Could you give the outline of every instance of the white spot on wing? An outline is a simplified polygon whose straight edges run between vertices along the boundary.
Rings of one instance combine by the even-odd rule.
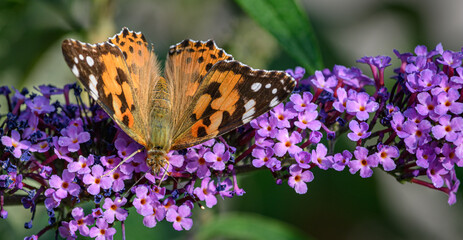
[[[271,107],[275,107],[279,102],[278,97],[274,97],[271,101],[269,105]]]
[[[255,113],[255,108],[251,108],[253,109],[249,109],[251,110],[246,112],[245,113],[242,117],[242,121],[244,122],[248,122],[250,117],[252,117]]]
[[[248,101],[244,106],[246,110],[247,111],[255,106],[256,102],[256,101],[252,99]]]
[[[79,77],[80,73],[79,75],[79,70],[78,70],[76,65],[75,64],[72,68],[72,70],[73,74],[77,77]]]
[[[277,93],[277,89],[275,88],[273,89],[272,90],[272,94],[276,94]]]
[[[251,90],[253,90],[255,92],[259,91],[262,86],[262,84],[258,82],[254,83],[251,85]]]
[[[74,61],[77,65],[78,61],[78,58],[76,57],[74,57]]]
[[[269,83],[265,85],[265,89],[266,87],[267,89],[271,87],[271,84]]]
[[[87,56],[86,59],[87,62],[90,67],[92,67],[94,64],[94,60],[89,56]]]
[[[97,82],[97,80],[93,74],[92,74],[90,75],[89,76],[89,81],[90,95],[96,100],[98,99]]]
[[[85,59],[84,58],[82,54],[79,54],[79,59],[81,60]]]

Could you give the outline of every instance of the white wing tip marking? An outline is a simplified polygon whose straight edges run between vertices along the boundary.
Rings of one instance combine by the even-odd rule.
[[[275,96],[271,101],[269,105],[269,106],[273,108],[274,107],[280,102],[278,99],[279,98]]]
[[[79,71],[76,65],[75,64],[72,68],[72,71],[75,76],[78,77],[80,76]]]

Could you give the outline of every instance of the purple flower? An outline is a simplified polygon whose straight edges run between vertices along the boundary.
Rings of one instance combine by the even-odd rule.
[[[346,106],[347,112],[351,113],[355,113],[357,118],[362,121],[367,120],[369,117],[369,112],[374,112],[379,108],[379,104],[373,101],[370,101],[369,95],[365,92],[361,92],[356,95],[356,97],[347,101]]]
[[[432,162],[426,172],[428,177],[432,182],[434,186],[434,187],[438,188],[442,187],[444,183],[444,179],[443,176],[445,176],[448,172],[439,162],[435,161],[433,163]]]
[[[68,168],[69,172],[76,172],[79,174],[87,174],[91,172],[90,167],[91,166],[93,165],[94,161],[94,157],[93,155],[89,155],[88,158],[82,157],[84,156],[79,156],[79,158],[77,162],[72,162],[68,164]]]
[[[19,132],[15,130],[11,130],[11,137],[7,136],[2,136],[1,139],[2,144],[7,147],[13,147],[14,149],[12,153],[14,157],[19,158],[21,157],[22,153],[21,149],[28,149],[30,146],[30,142],[25,140],[21,140],[21,138]]]
[[[137,211],[140,215],[145,216],[150,215],[152,212],[152,207],[151,205],[152,199],[148,193],[148,188],[145,186],[138,186],[135,191],[137,197],[133,200],[133,204]]]
[[[362,122],[359,124],[356,120],[352,120],[349,124],[349,128],[353,131],[347,135],[352,141],[357,141],[361,139],[364,139],[370,136],[372,132],[368,132],[369,127],[367,123],[366,122]]]
[[[71,231],[70,226],[68,222],[63,221],[58,229],[59,232],[62,237],[67,239],[68,240],[78,239],[77,238],[76,234],[75,236],[75,231]]]
[[[112,227],[109,227],[108,223],[106,222],[104,218],[100,218],[96,220],[96,226],[95,226],[91,228],[89,236],[93,238],[95,238],[95,240],[101,240],[112,239],[115,233],[116,233],[116,229]]]
[[[297,112],[308,111],[314,111],[317,109],[317,105],[311,102],[313,98],[312,94],[309,92],[303,92],[303,96],[302,96],[299,94],[292,94],[290,97],[291,102],[294,104],[293,107]]]
[[[123,173],[120,169],[118,169],[109,174],[109,175],[111,178],[112,186],[112,190],[116,192],[119,192],[124,189],[125,185],[124,180],[132,178],[131,177],[131,175],[127,175]]]
[[[333,93],[332,87],[333,89],[337,84],[338,82],[335,76],[331,76],[326,79],[322,72],[320,71],[316,71],[314,77],[315,78],[311,80],[312,84],[319,89],[322,89],[328,92]]]
[[[425,145],[424,145],[419,148],[417,148],[416,153],[416,157],[417,159],[416,164],[421,167],[423,168],[427,168],[429,167],[429,163],[434,161],[436,157],[435,148],[435,146]]]
[[[312,150],[311,157],[311,162],[315,164],[320,168],[326,170],[331,167],[332,163],[331,158],[327,156],[326,157],[327,153],[328,150],[325,145],[318,143],[316,149]]]
[[[441,92],[437,97],[438,106],[435,108],[435,112],[440,115],[444,115],[445,114],[449,111],[453,113],[454,114],[461,114],[463,111],[463,103],[459,102],[455,102],[459,99],[460,95],[457,89],[449,89],[448,93],[446,92]]]
[[[400,138],[405,138],[409,136],[409,134],[408,133],[404,131],[403,127],[404,119],[405,119],[403,114],[400,112],[394,112],[392,116],[391,126],[395,131]]]
[[[32,112],[41,115],[39,114],[45,113],[49,113],[55,110],[55,108],[49,104],[49,99],[45,97],[41,96],[37,96],[31,100],[26,100],[26,104]]]
[[[56,175],[52,175],[49,181],[50,186],[56,189],[55,196],[56,196],[61,199],[67,198],[68,194],[69,194],[76,197],[79,195],[80,190],[80,186],[77,184],[73,182],[75,177],[75,173],[71,173],[66,169],[65,169],[62,174],[62,178]]]
[[[282,103],[281,103],[271,110],[271,115],[275,117],[277,120],[277,127],[280,128],[288,128],[291,126],[289,120],[293,119],[297,114],[293,112],[288,109],[285,110],[285,105]]]
[[[83,182],[88,185],[90,185],[87,189],[87,190],[90,194],[95,195],[99,194],[101,188],[105,189],[109,189],[111,186],[112,182],[111,181],[111,177],[107,176],[102,177],[103,173],[103,167],[100,165],[94,165],[92,168],[92,173],[85,174],[83,178]]]
[[[310,153],[303,151],[300,152],[294,155],[294,157],[296,161],[297,162],[299,167],[303,169],[309,169],[310,167],[311,157]]]
[[[166,156],[166,160],[168,160],[171,165],[175,167],[179,168],[183,166],[184,158],[184,156],[177,153],[179,152],[176,151],[170,151]]]
[[[404,124],[404,130],[410,135],[404,139],[404,141],[407,146],[410,150],[413,150],[417,148],[417,146],[420,146],[429,142],[430,138],[428,133],[431,131],[431,124],[429,121],[425,120],[422,121],[417,124],[413,121],[408,120]]]
[[[152,228],[156,226],[157,222],[163,220],[166,214],[166,210],[163,205],[158,202],[160,201],[154,201],[150,203],[151,209],[150,214],[145,215],[143,220],[143,224],[147,227]]]
[[[216,192],[216,187],[213,180],[212,182],[209,177],[203,179],[201,183],[201,187],[198,187],[194,189],[194,194],[202,201],[206,201],[206,205],[209,209],[210,208],[217,204],[217,200],[215,196]]]
[[[267,168],[271,168],[276,165],[278,161],[274,156],[273,158],[274,152],[272,148],[258,148],[260,147],[253,149],[252,154],[252,156],[256,158],[254,159],[253,159],[252,163],[254,167],[259,168],[263,166],[264,164]]]
[[[294,70],[292,69],[287,69],[286,72],[287,73],[291,75],[296,81],[300,80],[304,75],[305,73],[305,69],[301,67],[297,66]]]
[[[333,103],[333,106],[337,111],[342,113],[346,109],[347,99],[347,93],[345,89],[343,88],[338,88],[336,91],[337,96],[337,100]]]
[[[108,223],[113,223],[115,219],[115,218],[120,221],[123,221],[127,218],[128,214],[128,210],[121,208],[126,204],[127,200],[128,199],[124,198],[116,197],[114,201],[110,198],[106,198],[104,202],[103,209],[107,210],[104,213],[104,218],[107,222]]]
[[[316,111],[303,111],[305,112],[300,112],[298,115],[298,119],[295,123],[294,121],[294,125],[302,129],[306,129],[307,128],[313,131],[316,131],[320,129],[321,127],[321,122],[315,119],[318,117],[318,112]]]
[[[139,144],[130,140],[127,140],[125,139],[129,137],[119,137],[115,140],[114,145],[118,151],[118,156],[123,159],[127,158],[127,157],[140,148]],[[136,155],[130,159],[127,160],[127,162],[132,161],[138,154]]]
[[[302,139],[302,136],[297,132],[292,132],[291,136],[290,137],[287,128],[280,130],[277,135],[276,138],[279,142],[275,144],[274,149],[275,153],[278,157],[282,157],[283,156],[288,152],[291,154],[295,154],[301,151],[302,149],[298,146],[296,144],[300,143]]]
[[[462,63],[461,58],[461,54],[459,53],[455,53],[451,51],[447,50],[446,50],[440,55],[443,57],[435,59],[437,62],[447,66],[449,66],[453,68],[460,67]]]
[[[309,170],[305,170],[305,171],[297,165],[292,165],[289,170],[289,171],[291,175],[288,180],[288,185],[293,188],[295,189],[296,193],[301,194],[305,194],[307,191],[307,186],[306,182],[311,182],[314,178],[313,173]]]
[[[432,127],[432,132],[435,138],[439,140],[445,137],[445,140],[450,142],[454,142],[459,137],[458,132],[462,131],[463,129],[463,118],[461,117],[455,117],[451,120],[451,116],[446,114],[446,115],[440,117],[438,121],[440,125],[436,125]]]
[[[80,148],[80,144],[86,142],[90,140],[90,133],[81,131],[76,127],[72,125],[60,131],[62,135],[63,136],[59,137],[58,143],[60,146],[67,147],[70,152],[75,152],[79,150]]]
[[[441,154],[444,156],[439,158],[441,159],[439,160],[442,164],[443,167],[448,170],[452,170],[453,169],[455,164],[458,164],[460,167],[463,163],[462,160],[457,157],[456,156],[454,147],[447,143],[444,143],[443,147],[441,149]]]
[[[187,160],[186,170],[191,173],[197,172],[196,173],[196,174],[199,178],[203,178],[209,176],[210,176],[211,173],[209,169],[210,164],[205,160],[204,155],[206,153],[211,150],[209,148],[202,146],[201,146],[197,148],[190,148],[187,153],[186,156],[187,157],[186,162]]]
[[[333,163],[332,168],[336,170],[337,171],[343,171],[346,165],[348,165],[353,156],[352,155],[349,151],[345,150],[344,149],[342,153],[336,153],[333,157]]]
[[[83,209],[81,207],[77,207],[72,210],[71,214],[74,219],[69,222],[69,229],[73,232],[79,230],[79,233],[83,236],[89,236],[89,232],[90,232],[88,225],[90,225],[94,224],[94,219],[92,215],[85,216]]]
[[[268,116],[268,113],[265,114],[255,119],[250,122],[251,126],[255,129],[257,129],[257,134],[261,136],[262,137],[269,137],[274,138],[278,131],[277,126],[277,122],[278,122],[275,116]]]
[[[422,92],[417,95],[417,97],[419,104],[416,105],[415,108],[418,113],[423,116],[427,116],[429,115],[434,119],[438,117],[437,113],[436,115],[434,111],[434,110],[437,105],[437,103],[428,92]]]
[[[379,144],[377,148],[378,148],[378,153],[377,151],[376,155],[378,158],[379,162],[383,167],[385,171],[390,171],[395,169],[396,165],[393,159],[391,158],[395,158],[399,157],[399,151],[397,147],[395,146],[391,146],[383,145]]]
[[[191,218],[187,218],[191,215],[191,210],[188,206],[184,205],[182,205],[177,209],[171,208],[167,211],[166,216],[166,220],[170,222],[173,222],[173,226],[175,230],[180,231],[183,229],[187,230],[191,229],[193,222]]]
[[[348,170],[352,173],[350,174],[355,174],[356,172],[360,170],[360,176],[363,178],[367,178],[372,176],[373,172],[372,167],[377,167],[378,165],[378,159],[376,155],[372,155],[368,156],[368,151],[367,149],[363,147],[357,146],[355,152],[354,150],[354,155],[356,159],[357,160],[351,160],[348,165],[350,169]]]
[[[229,151],[225,149],[225,145],[221,143],[216,143],[213,148],[213,152],[208,152],[204,154],[204,158],[207,162],[212,163],[212,167],[213,169],[221,171],[225,169],[225,162],[227,162],[230,158],[230,153]]]

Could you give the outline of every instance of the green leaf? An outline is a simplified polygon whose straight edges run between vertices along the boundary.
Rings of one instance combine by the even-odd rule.
[[[307,16],[300,7],[294,0],[235,0],[242,9],[276,38],[282,47],[291,56],[311,74],[317,69],[322,69],[323,65],[319,49],[314,32],[311,27]]]
[[[246,213],[230,213],[228,214],[222,215],[210,220],[197,229],[199,229],[195,238],[200,240],[205,239],[242,239],[265,240],[282,240],[311,239],[299,230],[283,222],[270,218],[258,215]]]

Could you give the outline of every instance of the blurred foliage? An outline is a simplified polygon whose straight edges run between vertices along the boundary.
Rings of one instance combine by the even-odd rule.
[[[313,31],[306,15],[294,0],[255,0],[251,1],[243,0],[236,0],[237,3],[254,19],[265,29],[271,33],[279,42],[281,47],[291,56],[297,60],[298,64],[302,66],[312,75],[315,70],[323,68],[320,51]]]

